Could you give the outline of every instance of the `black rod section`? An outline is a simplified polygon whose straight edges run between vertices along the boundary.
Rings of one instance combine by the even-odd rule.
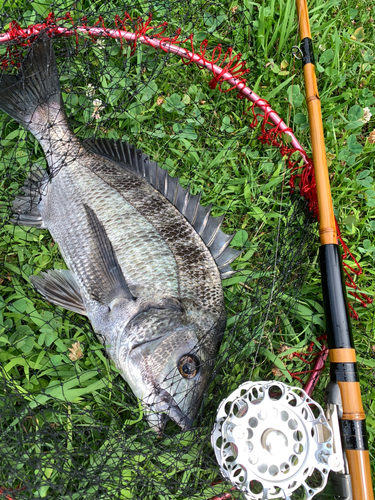
[[[320,247],[320,266],[322,279],[323,297],[328,341],[329,349],[344,348],[354,348],[354,344],[353,339],[345,286],[343,275],[341,255],[338,245],[328,244]]]

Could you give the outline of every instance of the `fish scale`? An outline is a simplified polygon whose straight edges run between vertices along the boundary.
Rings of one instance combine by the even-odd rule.
[[[187,310],[191,309],[193,302],[200,310],[204,309],[207,314],[211,315],[212,308],[217,309],[221,308],[223,303],[223,295],[220,275],[216,265],[209,251],[190,224],[181,216],[175,207],[165,201],[160,194],[144,181],[139,182],[134,189],[134,175],[118,168],[116,164],[107,163],[105,171],[98,169],[101,168],[94,163],[94,171],[109,184],[115,186],[117,191],[130,201],[139,214],[143,215],[162,236],[169,246],[177,262],[180,291],[180,297],[183,302],[186,298]]]
[[[68,270],[49,270],[29,279],[45,299],[57,305],[88,317],[96,334],[133,392],[142,402],[148,422],[160,435],[169,417],[183,429],[190,428],[209,380],[226,324],[226,317],[221,280],[234,272],[229,265],[240,253],[228,247],[232,237],[219,230],[223,217],[211,218],[210,207],[200,206],[200,196],[193,196],[149,158],[129,144],[105,139],[86,141],[83,145],[71,132],[64,112],[52,41],[45,34],[37,37],[30,47],[17,75],[2,75],[0,82],[0,107],[33,134],[41,144],[49,166],[49,174],[33,167],[20,195],[12,202],[17,223],[49,230],[58,246],[67,265]]]

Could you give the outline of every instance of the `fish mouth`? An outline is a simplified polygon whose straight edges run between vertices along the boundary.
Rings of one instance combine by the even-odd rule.
[[[173,421],[183,430],[189,430],[192,426],[192,421],[183,413],[174,399],[166,390],[162,389],[158,389],[157,392],[158,396],[156,401],[153,406],[153,410],[157,412],[157,413],[161,412],[165,414]],[[163,429],[158,429],[161,433]],[[164,428],[166,422],[164,422],[163,428]]]

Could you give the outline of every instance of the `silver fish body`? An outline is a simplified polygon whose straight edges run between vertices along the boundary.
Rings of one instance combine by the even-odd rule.
[[[221,278],[231,274],[230,263],[238,253],[228,248],[230,238],[220,231],[221,218],[211,218],[208,210],[200,206],[198,197],[193,197],[165,172],[132,146],[104,140],[83,145],[71,132],[63,109],[55,60],[51,41],[44,36],[35,42],[22,65],[18,76],[4,75],[0,81],[0,107],[32,132],[42,145],[50,170],[50,176],[31,173],[24,189],[32,203],[21,196],[14,201],[14,211],[19,214],[19,223],[48,229],[58,245],[69,270],[48,272],[30,278],[36,289],[49,301],[87,316],[110,356],[136,396],[142,400],[150,424],[160,433],[169,417],[183,428],[188,428],[195,416],[210,374],[225,327],[225,312]]]

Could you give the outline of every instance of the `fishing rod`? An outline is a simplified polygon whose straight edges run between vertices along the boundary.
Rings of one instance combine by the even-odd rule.
[[[343,273],[343,269],[333,208],[325,148],[320,100],[317,85],[307,5],[306,0],[296,0],[301,44],[298,49],[303,64],[319,213],[320,255],[320,264],[330,363],[330,382],[326,390],[326,412],[304,391],[293,388],[279,382],[246,382],[220,404],[211,440],[223,476],[230,480],[234,486],[244,492],[247,499],[265,499],[278,497],[281,493],[285,499],[290,499],[298,487],[305,489],[305,498],[311,498],[324,489],[329,475],[334,497],[341,500],[374,500],[364,410],[362,404],[357,365]],[[284,475],[280,480],[280,471]]]
[[[301,44],[300,48],[304,73],[314,167],[319,208],[320,264],[329,352],[331,381],[326,389],[326,400],[328,408],[332,410],[332,416],[338,414],[342,446],[345,453],[344,462],[344,470],[337,472],[331,472],[333,481],[343,494],[349,495],[351,478],[353,500],[374,500],[364,410],[362,405],[360,387],[351,325],[343,276],[342,261],[338,244],[326,156],[320,100],[317,85],[307,4],[306,0],[296,0]],[[348,498],[343,495],[339,498]]]

